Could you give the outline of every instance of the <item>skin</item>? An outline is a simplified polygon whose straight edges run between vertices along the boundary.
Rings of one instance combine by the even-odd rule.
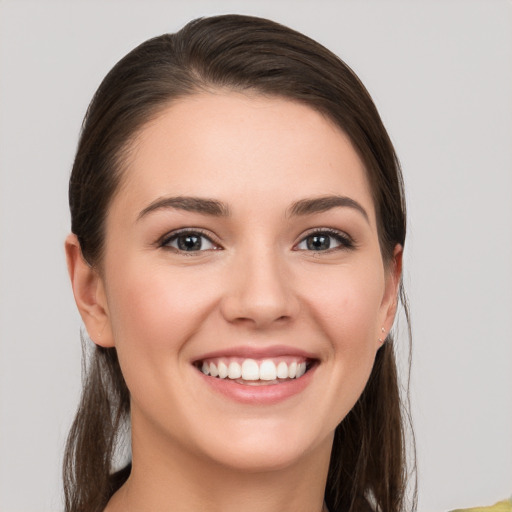
[[[377,350],[394,320],[402,250],[397,245],[391,263],[384,265],[379,246],[374,207],[363,164],[345,134],[315,110],[289,100],[222,91],[192,95],[173,104],[142,129],[135,140],[120,190],[114,197],[106,221],[106,250],[99,269],[91,268],[83,261],[75,235],[70,235],[65,244],[75,299],[90,337],[99,345],[116,348],[131,395],[133,474],[108,505],[107,512],[126,511],[317,511],[321,509],[334,429],[355,404],[369,377]],[[301,392],[275,404],[240,403],[213,391],[192,363],[206,353],[238,347],[270,347],[276,344],[309,352],[318,362],[309,382]],[[218,216],[161,206],[141,215],[154,202],[170,196],[189,196],[219,200],[229,208],[230,216]],[[302,215],[290,215],[293,202],[326,196],[345,196],[357,202],[366,214],[349,205]],[[208,238],[202,240],[204,250],[187,253],[161,243],[165,235],[182,228],[200,229]],[[328,228],[353,241],[351,247],[331,236],[329,250],[309,250],[306,237]]]

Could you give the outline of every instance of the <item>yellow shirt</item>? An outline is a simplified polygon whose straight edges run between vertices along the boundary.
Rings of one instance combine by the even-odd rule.
[[[458,509],[451,512],[512,512],[512,498],[507,500],[501,501],[491,506],[483,507],[479,507],[464,509]]]

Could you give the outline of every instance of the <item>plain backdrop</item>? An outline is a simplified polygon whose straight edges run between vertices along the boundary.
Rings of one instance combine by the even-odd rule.
[[[62,509],[60,467],[64,441],[76,406],[80,388],[80,320],[76,313],[65,267],[63,241],[69,229],[67,182],[83,115],[95,89],[113,64],[144,39],[176,30],[193,17],[226,12],[248,13],[272,18],[312,36],[342,57],[359,75],[372,94],[398,151],[404,170],[410,215],[405,278],[412,308],[414,343],[411,394],[418,452],[419,511],[442,511],[457,507],[490,504],[512,494],[512,3],[498,0],[422,1],[275,1],[33,1],[0,1],[0,511],[5,512],[48,512]]]

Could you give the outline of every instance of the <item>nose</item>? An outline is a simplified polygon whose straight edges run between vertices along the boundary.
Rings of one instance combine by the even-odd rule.
[[[294,283],[286,267],[286,263],[270,247],[263,251],[249,255],[240,255],[229,270],[225,291],[221,303],[221,311],[225,319],[232,323],[243,323],[258,329],[289,322],[297,316],[299,309],[299,301],[294,291]]]

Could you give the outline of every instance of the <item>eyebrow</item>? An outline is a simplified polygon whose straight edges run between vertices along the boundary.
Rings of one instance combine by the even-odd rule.
[[[362,215],[369,224],[369,218],[368,214],[361,204],[349,197],[336,195],[329,195],[315,198],[311,198],[300,200],[292,204],[288,212],[288,216],[299,216],[308,215],[325,212],[333,208],[342,207],[346,207],[354,209],[362,214]]]
[[[167,197],[157,199],[139,213],[138,220],[156,210],[169,208],[193,212],[218,217],[229,217],[231,213],[228,205],[220,201],[214,199],[183,196]],[[363,215],[366,221],[369,222],[369,217],[366,211],[360,203],[346,196],[331,195],[319,197],[303,199],[293,203],[287,210],[287,216],[302,216],[325,212],[331,209],[339,207],[346,207],[354,209]]]
[[[176,197],[167,197],[157,199],[139,213],[138,220],[139,220],[148,214],[156,210],[169,208],[193,212],[219,217],[226,217],[230,215],[229,207],[224,203],[213,199],[182,196]]]

